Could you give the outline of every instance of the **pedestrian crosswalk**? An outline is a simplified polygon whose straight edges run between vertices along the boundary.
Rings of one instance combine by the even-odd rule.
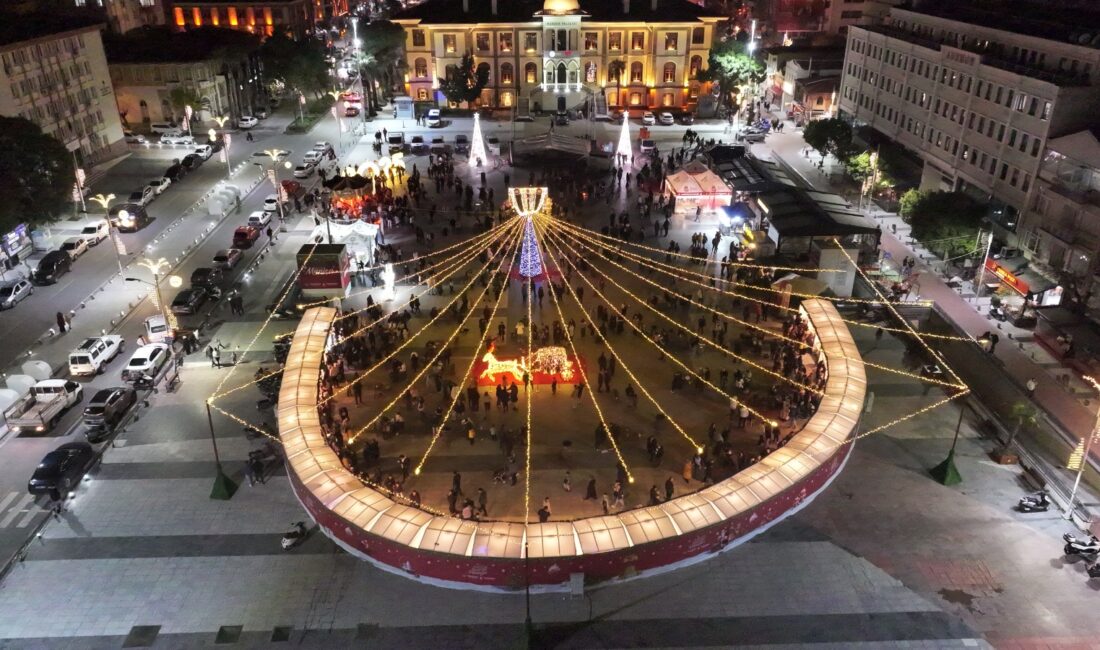
[[[48,512],[36,504],[34,496],[23,492],[12,491],[0,498],[0,528],[25,528],[32,522],[39,513]]]

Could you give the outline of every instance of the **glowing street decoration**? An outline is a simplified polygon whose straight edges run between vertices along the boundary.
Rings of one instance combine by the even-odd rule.
[[[527,367],[526,360],[522,358],[518,359],[501,360],[496,358],[495,351],[495,344],[491,344],[481,360],[488,365],[479,377],[496,383],[497,379],[496,375],[511,375],[514,381],[521,381],[523,374],[527,372]]]
[[[395,296],[395,280],[396,276],[393,267],[392,263],[386,263],[382,275],[384,283],[381,299],[384,301],[394,300]]]
[[[567,382],[573,380],[573,362],[569,360],[565,348],[558,346],[542,347],[534,353],[531,365],[534,371],[552,375],[557,375]]]
[[[519,274],[527,278],[533,278],[539,276],[543,273],[543,267],[537,243],[533,222],[531,217],[526,217],[526,220],[519,263]]]
[[[479,114],[474,113],[474,126],[471,138],[471,143],[469,157],[469,161],[479,167],[488,161],[485,147],[480,125]]]
[[[630,158],[633,152],[629,129],[629,122],[628,115],[624,113],[622,127],[616,151],[617,155]]]
[[[524,217],[530,217],[542,211],[547,204],[549,191],[547,187],[520,187],[518,188],[508,187],[509,198],[512,206],[519,216]]]
[[[480,360],[487,365],[478,377],[494,383],[498,383],[498,376],[509,375],[517,382],[521,382],[525,372],[533,382],[535,372],[559,377],[564,382],[571,382],[575,376],[574,371],[575,363],[569,359],[565,349],[559,346],[551,346],[538,349],[532,354],[530,363],[523,357],[515,359],[497,359],[495,352],[495,344],[491,344]]]

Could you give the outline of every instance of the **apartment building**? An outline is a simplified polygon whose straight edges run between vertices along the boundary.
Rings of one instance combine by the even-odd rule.
[[[316,0],[174,0],[169,22],[179,31],[206,26],[212,26],[244,31],[261,36],[271,36],[277,27],[285,30],[295,39],[305,38],[312,32],[314,21],[324,18],[322,6],[314,4]]]
[[[840,112],[859,124],[866,124],[917,153],[924,162],[922,189],[964,190],[991,203],[990,215],[1006,234],[1013,232],[1034,190],[1047,141],[1087,127],[1100,100],[1100,40],[1076,27],[1072,16],[1066,16],[1068,24],[1057,24],[1049,14],[1044,21],[1032,20],[996,0],[986,0],[975,5],[942,2],[921,6],[921,12],[892,8],[883,24],[849,27],[839,104]]]
[[[124,34],[129,31],[146,26],[156,26],[165,24],[165,8],[162,0],[72,0],[75,7],[86,7],[99,9],[103,12],[110,30],[119,34]]]
[[[22,117],[34,122],[73,151],[79,166],[84,167],[125,153],[126,146],[101,38],[102,24],[88,24],[84,20],[48,15],[25,15],[19,17],[18,25],[0,31],[0,114]]]
[[[480,105],[495,107],[529,106],[549,111],[593,106],[598,114],[610,105],[636,109],[653,108],[685,108],[694,105],[703,85],[696,77],[704,68],[719,17],[688,0],[530,0],[428,0],[399,14],[393,19],[407,30],[406,54],[408,67],[407,92],[416,100],[447,104],[437,85],[468,51],[489,73],[489,85],[483,90]]]

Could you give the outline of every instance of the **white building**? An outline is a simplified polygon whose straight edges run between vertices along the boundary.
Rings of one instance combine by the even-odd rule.
[[[114,32],[120,34],[145,26],[155,26],[165,24],[166,17],[164,3],[160,0],[73,0],[75,6],[99,8],[104,12],[110,29]]]
[[[0,42],[0,61],[2,68],[0,79],[0,114],[25,117],[62,142],[78,158],[78,166],[85,167],[125,152],[126,146],[100,33],[102,24],[81,24],[50,16],[22,18],[21,40]]]
[[[1075,14],[1050,12],[1042,24],[1008,10],[996,11],[996,0],[989,0],[980,11],[964,3],[941,3],[923,13],[893,8],[883,25],[849,27],[839,106],[842,114],[871,126],[920,155],[924,162],[922,189],[965,190],[992,203],[992,215],[1006,231],[1013,231],[1034,190],[1045,145],[1049,139],[1080,130],[1096,119],[1100,58],[1099,40],[1074,27]],[[1070,24],[1059,27],[1054,20],[1062,19]]]

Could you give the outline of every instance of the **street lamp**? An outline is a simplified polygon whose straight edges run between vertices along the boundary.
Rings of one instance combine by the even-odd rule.
[[[121,258],[125,251],[121,246],[121,242],[118,238],[117,228],[112,224],[108,217],[108,227],[109,233],[116,255],[116,259],[120,273],[122,272],[123,266],[121,262]],[[88,199],[99,204],[103,209],[105,213],[109,215],[109,205],[117,196],[112,193],[107,195],[99,194]]]
[[[160,289],[160,281],[162,272],[170,266],[168,261],[164,258],[153,260],[147,259],[137,260],[137,264],[149,270],[154,278],[152,282],[132,277],[126,277],[124,281],[145,283],[153,287],[155,292],[154,297],[165,324],[173,335],[178,324],[170,310],[166,309]],[[176,276],[172,277],[177,279],[171,282],[180,281]]]
[[[263,154],[269,157],[272,161],[272,166],[267,170],[268,177],[274,187],[276,194],[276,200],[281,224],[285,224],[285,215],[283,205],[283,197],[285,192],[279,183],[277,172],[278,164],[283,158],[289,155],[289,152],[279,149],[269,149],[263,151]],[[283,164],[284,168],[288,169],[292,168],[292,163],[286,160]]]
[[[1098,410],[1096,422],[1084,441],[1083,452],[1072,489],[1069,495],[1067,508],[1065,518],[1071,521],[1074,510],[1074,503],[1084,469],[1088,463],[1089,454],[1092,442],[1098,436],[1100,436],[1100,410]],[[1100,382],[1091,376],[1082,377],[1100,392]]]
[[[192,135],[191,123],[191,119],[193,114],[193,108],[189,105],[185,105],[184,110],[185,115],[185,119],[187,126],[188,131],[188,135]]]

